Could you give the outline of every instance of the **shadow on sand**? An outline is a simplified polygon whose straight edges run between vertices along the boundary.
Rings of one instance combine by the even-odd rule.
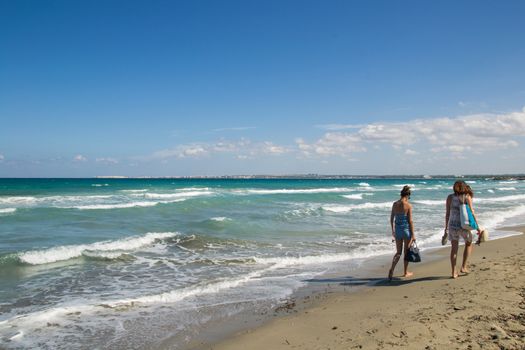
[[[332,278],[318,279],[311,279],[305,280],[305,282],[312,283],[338,283],[343,286],[360,286],[364,285],[373,286],[396,286],[419,282],[437,280],[442,280],[451,278],[446,276],[435,276],[415,278],[406,278],[408,279],[398,278],[394,277],[392,280],[388,280],[388,278],[361,278],[350,276],[345,277]]]

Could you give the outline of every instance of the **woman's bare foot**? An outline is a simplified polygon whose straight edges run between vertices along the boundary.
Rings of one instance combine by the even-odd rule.
[[[402,276],[405,277],[409,277],[413,276],[413,273],[411,272],[407,272]]]
[[[393,270],[389,270],[388,279],[391,281],[393,277]]]
[[[460,271],[462,273],[467,274],[471,271],[467,268],[461,268]]]

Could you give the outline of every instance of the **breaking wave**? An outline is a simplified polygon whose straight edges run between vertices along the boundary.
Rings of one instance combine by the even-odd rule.
[[[123,253],[118,251],[128,251],[135,250],[142,247],[150,245],[157,241],[177,236],[179,234],[175,232],[162,232],[160,233],[148,233],[143,236],[135,236],[113,241],[105,241],[88,244],[74,245],[59,246],[47,249],[41,250],[30,251],[18,254],[18,258],[20,262],[32,265],[38,265],[52,263],[77,258],[85,254],[95,254],[92,252],[98,252],[99,255],[111,252],[118,253],[118,257]],[[106,255],[107,259],[111,255]]]
[[[371,203],[367,202],[367,203],[353,205],[341,206],[331,205],[333,206],[322,206],[322,209],[326,211],[332,212],[339,213],[349,212],[353,210],[367,209],[380,208],[391,208],[393,202]]]

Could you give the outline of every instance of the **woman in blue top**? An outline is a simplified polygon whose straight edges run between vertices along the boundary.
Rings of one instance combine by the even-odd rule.
[[[392,280],[394,269],[400,258],[404,248],[404,254],[406,255],[411,244],[416,240],[414,232],[412,217],[412,207],[409,201],[411,193],[409,186],[404,186],[401,192],[401,198],[397,201],[393,203],[390,220],[392,231],[392,236],[396,243],[396,253],[393,258],[392,265],[389,271],[388,279]],[[404,272],[403,277],[409,277],[413,275],[413,273],[408,271],[408,261],[404,258]]]

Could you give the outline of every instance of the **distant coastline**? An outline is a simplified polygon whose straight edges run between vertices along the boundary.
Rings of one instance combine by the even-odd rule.
[[[340,179],[423,179],[439,179],[462,178],[476,179],[495,180],[525,180],[525,174],[515,174],[493,175],[489,174],[467,175],[332,175],[310,174],[292,174],[288,175],[243,175],[197,176],[111,176],[95,176],[96,179],[325,179],[329,180]]]

